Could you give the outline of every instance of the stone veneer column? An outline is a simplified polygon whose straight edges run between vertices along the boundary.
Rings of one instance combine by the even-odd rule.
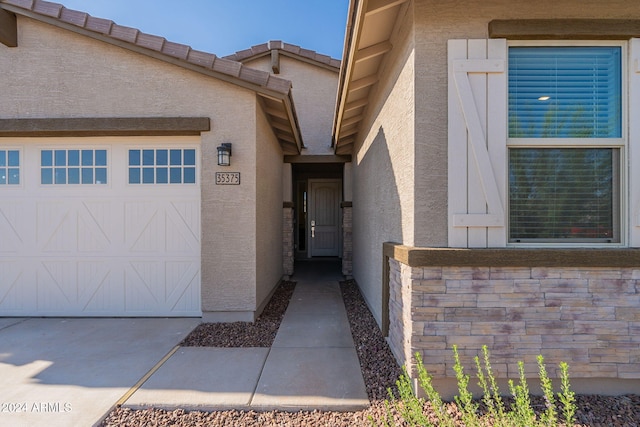
[[[287,279],[294,273],[294,207],[292,202],[283,202],[283,273]]]
[[[390,321],[389,328],[388,340],[390,348],[396,359],[400,365],[405,365],[411,361],[412,353],[411,355],[412,319],[410,318],[411,306],[411,282],[406,283],[406,279],[403,278],[403,269],[406,272],[409,267],[394,259],[389,259],[389,317]]]
[[[347,278],[351,278],[352,274],[353,245],[352,238],[352,227],[353,223],[352,208],[352,202],[346,201],[341,203],[342,213],[343,246],[342,257],[342,272]]]
[[[557,367],[561,360],[569,364],[573,390],[579,393],[591,393],[596,386],[611,393],[625,394],[640,387],[640,269],[640,252],[636,249],[495,249],[414,248],[398,244],[384,243],[385,276],[388,283],[389,343],[396,358],[415,376],[415,352],[420,353],[426,369],[441,385],[448,384],[445,396],[455,396],[455,377],[452,367],[452,346],[457,345],[461,362],[467,370],[474,371],[474,358],[485,344],[492,355],[492,369],[497,379],[518,378],[520,362],[524,362],[525,376],[534,378],[538,377],[537,355],[543,355],[552,378],[557,378]]]

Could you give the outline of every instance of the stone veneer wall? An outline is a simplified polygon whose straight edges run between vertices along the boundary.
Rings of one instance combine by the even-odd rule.
[[[283,274],[290,277],[294,272],[294,208],[285,203],[283,209],[283,250]]]
[[[342,270],[342,274],[348,278],[352,277],[353,271],[352,272],[353,257],[353,244],[352,233],[353,221],[352,206],[351,202],[342,202],[342,227],[343,233]]]
[[[487,345],[492,356],[492,367],[498,377],[518,378],[517,361],[524,360],[527,376],[537,377],[536,357],[540,354],[544,356],[550,375],[555,376],[558,362],[565,361],[569,364],[571,378],[640,379],[640,268],[553,267],[411,267],[389,257],[389,311],[390,315],[389,342],[398,361],[404,365],[417,351],[421,354],[428,372],[436,378],[454,378],[451,347],[457,344],[464,367],[474,373],[472,358],[478,354],[483,345]]]

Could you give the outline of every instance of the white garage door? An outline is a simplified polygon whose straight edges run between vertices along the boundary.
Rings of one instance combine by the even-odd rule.
[[[20,139],[0,139],[0,316],[200,316],[200,221],[199,138],[114,138]]]

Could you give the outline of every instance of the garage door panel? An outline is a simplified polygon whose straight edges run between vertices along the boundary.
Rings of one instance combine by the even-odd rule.
[[[158,203],[149,201],[147,202],[129,202],[125,203],[125,237],[128,250],[134,252],[164,252],[164,241],[161,242],[160,239],[165,228],[162,216],[158,214]]]
[[[96,216],[89,208],[88,204],[77,200],[63,202],[49,201],[38,203],[37,245],[44,252],[58,254],[62,252],[103,252],[108,250],[111,244],[109,237],[113,228],[102,214]],[[101,202],[91,202],[91,208],[96,211],[101,209],[105,212],[109,213],[109,203]]]
[[[199,210],[199,203],[171,203],[166,206],[165,215],[166,226],[165,235],[165,247],[167,252],[179,254],[190,253],[199,247],[199,226],[200,221]]]
[[[103,252],[111,247],[111,240],[109,236],[113,234],[116,228],[114,221],[115,217],[109,216],[112,203],[105,201],[93,201],[91,202],[82,202],[78,207],[78,252],[94,252],[98,251]]]
[[[23,263],[15,259],[9,259],[0,263],[0,291],[0,312],[9,315],[20,315],[21,312],[34,309],[28,305],[33,305],[31,301],[26,294],[29,290],[25,286],[25,276]]]
[[[165,278],[160,276],[160,271],[161,263],[157,261],[138,261],[136,262],[131,262],[125,268],[125,293],[124,298],[126,311],[141,314],[148,313],[153,311],[162,312],[164,307],[161,303],[163,299]]]
[[[116,259],[108,259],[103,262],[95,261],[83,261],[78,263],[79,281],[81,285],[81,289],[78,300],[78,311],[84,315],[101,315],[105,316],[114,315],[118,315],[125,312],[125,308],[123,296],[124,292],[123,277],[121,263]]]
[[[177,304],[179,300],[183,299],[188,291],[192,286],[199,271],[199,265],[193,262],[165,262],[166,282],[166,299],[168,307],[173,307]]]
[[[125,298],[127,307],[137,307],[138,312],[142,313],[155,307],[159,313],[192,313],[194,304],[200,302],[199,287],[195,285],[200,283],[200,265],[192,261],[185,261],[181,262],[164,260],[154,261],[132,261],[125,269]]]
[[[71,209],[66,202],[58,201],[46,201],[37,204],[37,244],[39,249],[43,252],[47,252],[55,254],[75,251],[76,247],[75,236],[75,222],[76,218],[72,214]]]
[[[164,201],[156,202],[126,202],[125,214],[127,249],[132,252],[150,252],[154,253],[161,252],[175,254],[193,253],[194,250],[199,250],[199,215],[194,215],[194,211],[199,208],[199,203],[193,201],[179,203],[182,212],[178,211],[175,204]]]
[[[179,215],[182,222],[189,232],[191,237],[194,242],[199,242],[200,238],[200,225],[201,221],[200,216],[200,204],[189,201],[182,201],[178,202],[172,202],[171,204],[176,213]]]
[[[104,262],[94,261],[83,261],[76,264],[77,272],[77,288],[78,292],[77,296],[78,308],[84,312],[106,312],[114,309],[120,299],[118,290],[113,288],[113,282],[111,278],[112,271],[117,273],[117,269],[112,268]]]
[[[74,145],[65,140],[48,139],[44,142],[32,141],[22,146],[21,182],[19,186],[0,185],[0,316],[201,316],[200,299],[200,189],[198,183],[131,185],[128,181],[128,155],[131,144],[115,144],[111,141],[107,144]],[[58,184],[41,181],[41,150],[68,152],[86,149],[90,153],[99,151],[107,153],[107,184]],[[191,139],[191,151],[198,153],[197,139]],[[157,144],[148,139],[140,147]]]
[[[199,303],[200,299],[200,293],[195,291],[198,287],[195,285],[200,283],[200,266],[192,263],[184,273],[182,279],[179,284],[171,289],[167,299],[167,309],[171,312],[177,312],[188,313],[190,309],[195,303]],[[168,265],[168,270],[174,267],[169,265]],[[170,280],[168,283],[172,283]]]
[[[0,253],[7,254],[18,253],[25,244],[26,232],[25,228],[20,220],[20,215],[25,209],[25,203],[16,202],[11,204],[0,204]]]
[[[37,271],[36,293],[37,299],[37,308],[44,311],[48,309],[55,313],[64,311],[67,307],[77,310],[77,278],[75,272],[75,267],[76,263],[71,261],[46,261],[41,263]]]

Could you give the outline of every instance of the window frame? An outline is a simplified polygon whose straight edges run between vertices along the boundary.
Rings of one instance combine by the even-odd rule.
[[[200,186],[200,148],[194,145],[177,143],[171,144],[162,144],[142,145],[136,144],[128,145],[125,149],[126,156],[125,173],[125,181],[127,186],[131,186],[139,188],[161,188],[167,186],[175,187],[178,186]],[[181,164],[176,166],[180,167],[181,175],[181,182],[171,182],[171,154],[171,150],[179,150],[181,153]],[[154,151],[154,163],[145,166],[154,170],[154,182],[144,182],[144,172],[141,170],[145,167],[143,159],[145,149]],[[157,168],[165,168],[169,169],[167,173],[168,178],[166,183],[157,183]],[[167,165],[160,165],[156,164],[157,154],[158,150],[166,150],[168,157]],[[194,165],[188,165],[184,164],[184,152],[187,150],[194,150]],[[136,167],[140,169],[140,182],[136,183],[130,182],[130,170]],[[130,151],[140,151],[140,165],[130,165]],[[186,168],[194,168],[194,182],[184,183],[184,173]]]
[[[514,47],[578,47],[601,46],[621,47],[621,138],[512,138],[507,131],[506,154],[506,202],[505,220],[506,226],[506,246],[511,247],[604,247],[608,248],[628,246],[628,230],[630,220],[628,210],[628,194],[629,188],[628,175],[629,159],[628,152],[629,130],[629,63],[629,45],[628,41],[605,40],[507,40],[507,96],[509,96],[508,80],[509,72],[508,66],[509,48]],[[618,149],[619,161],[617,175],[617,205],[614,205],[614,223],[618,224],[619,242],[600,242],[578,239],[568,242],[562,242],[555,240],[544,241],[544,240],[512,242],[510,236],[511,226],[510,222],[511,202],[509,194],[509,153],[512,148],[608,148]],[[505,127],[509,124],[509,108],[505,120]]]
[[[0,145],[0,151],[5,152],[6,160],[6,166],[0,166],[1,169],[5,169],[7,174],[6,181],[5,183],[0,183],[0,188],[7,189],[21,189],[24,185],[24,170],[25,164],[24,153],[22,147],[18,146],[10,145]],[[8,157],[10,151],[18,151],[18,159],[19,163],[17,167],[8,165],[9,161]],[[17,168],[19,172],[18,179],[18,183],[9,183],[9,169],[15,169]]]
[[[112,154],[110,146],[76,146],[68,144],[59,144],[61,145],[43,146],[37,148],[38,156],[37,160],[38,170],[38,185],[43,188],[56,187],[68,187],[72,188],[77,187],[91,187],[95,188],[106,187],[110,187],[111,175],[111,158]],[[65,183],[56,183],[56,171],[55,157],[57,151],[65,151],[65,165],[57,167],[65,170]],[[69,165],[68,162],[69,151],[79,151],[79,165]],[[79,169],[79,183],[69,183],[69,169]],[[96,165],[95,162],[96,151],[105,151],[105,165]],[[52,183],[42,183],[43,169],[51,169],[52,173]],[[42,156],[44,151],[50,151],[52,156],[52,165],[42,165]],[[106,174],[106,182],[96,182],[96,168],[104,169]],[[92,151],[92,165],[83,165],[83,151]],[[83,169],[92,169],[92,183],[83,183]]]

